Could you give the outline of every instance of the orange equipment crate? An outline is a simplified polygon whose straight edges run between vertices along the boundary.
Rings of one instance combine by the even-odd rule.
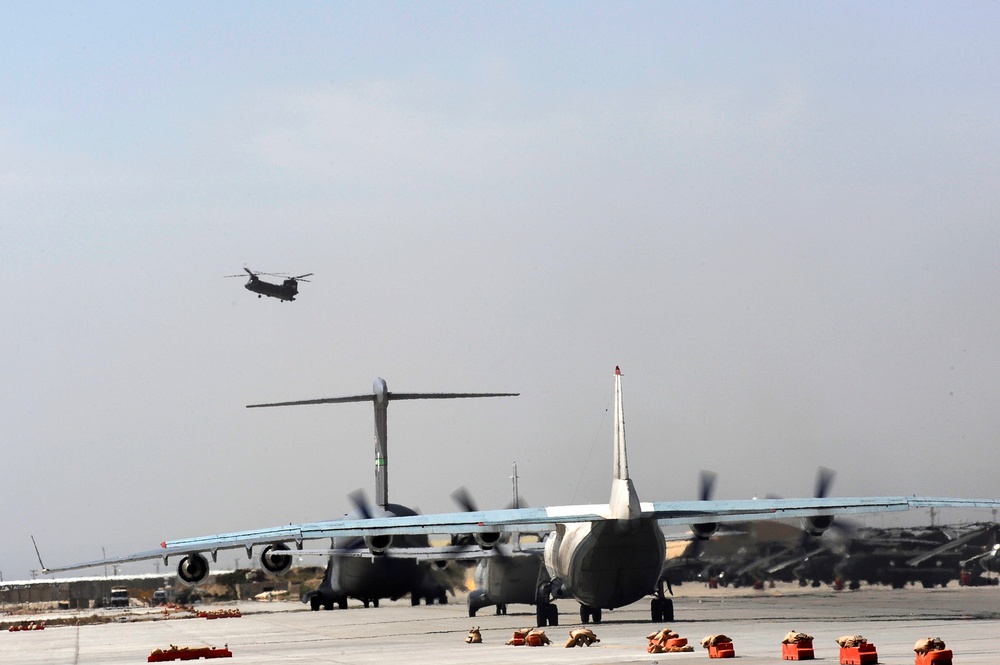
[[[840,650],[840,661],[841,665],[866,665],[878,663],[878,657],[875,645],[869,643],[865,643],[854,647],[842,647]]]
[[[924,654],[918,653],[916,655],[915,665],[952,665],[952,652],[949,648],[944,650],[938,650],[930,651]]]
[[[783,660],[810,660],[815,659],[812,640],[795,643],[782,643],[782,656]]]
[[[668,647],[682,647],[687,646],[688,642],[687,638],[678,637],[676,638],[671,638],[667,640],[665,646]]]
[[[709,658],[735,658],[735,652],[733,642],[720,642],[717,644],[708,646]]]

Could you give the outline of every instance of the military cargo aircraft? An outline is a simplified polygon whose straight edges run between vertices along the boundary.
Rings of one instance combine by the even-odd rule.
[[[397,599],[408,594],[415,606],[422,598],[428,605],[436,600],[440,603],[447,602],[446,590],[439,582],[433,569],[444,567],[448,559],[431,559],[427,534],[413,534],[398,537],[393,546],[398,549],[411,548],[423,551],[425,560],[396,556],[371,557],[362,537],[334,538],[330,551],[324,552],[329,558],[323,581],[318,589],[307,593],[302,599],[315,611],[322,607],[329,610],[335,605],[346,609],[348,598],[360,599],[367,608],[371,602],[376,608],[381,598]],[[389,503],[388,490],[387,413],[388,403],[395,400],[476,398],[517,396],[517,393],[394,393],[389,391],[385,380],[380,377],[375,379],[371,393],[351,396],[251,405],[247,408],[362,402],[372,402],[374,406],[376,507],[369,506],[362,493],[356,492],[350,496],[356,508],[344,519],[367,519],[418,515],[415,510],[400,504]]]
[[[888,512],[930,507],[1000,508],[1000,500],[901,496],[889,497],[766,499],[657,502],[640,502],[628,470],[620,369],[615,369],[615,418],[613,472],[609,501],[603,504],[555,506],[437,514],[341,519],[166,541],[158,549],[44,570],[51,572],[158,558],[181,557],[177,570],[189,579],[204,578],[208,569],[207,553],[215,559],[219,550],[262,547],[261,564],[273,572],[287,568],[293,555],[292,547],[302,549],[304,541],[344,537],[361,538],[372,556],[406,556],[406,548],[393,548],[403,536],[435,534],[470,534],[487,557],[507,533],[549,531],[544,548],[544,562],[555,594],[576,599],[581,605],[581,616],[600,622],[602,610],[623,607],[656,592],[651,604],[651,620],[659,623],[669,608],[657,586],[664,560],[664,525],[690,525],[702,534],[712,534],[720,523],[801,517],[805,530],[819,535],[831,526],[836,515]],[[537,605],[538,624],[557,622],[554,603]]]

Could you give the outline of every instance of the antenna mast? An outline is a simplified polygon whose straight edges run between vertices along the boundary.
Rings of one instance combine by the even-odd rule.
[[[512,474],[511,478],[512,482],[512,497],[511,506],[516,509],[520,507],[519,502],[518,482],[517,465],[515,460],[512,465]]]

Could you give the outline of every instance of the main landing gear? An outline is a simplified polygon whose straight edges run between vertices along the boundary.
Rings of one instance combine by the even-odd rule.
[[[650,601],[651,621],[655,623],[670,622],[674,621],[674,613],[672,599],[668,598],[664,595],[664,579],[660,578],[657,583],[657,587],[655,597]]]
[[[536,606],[536,623],[538,627],[553,626],[558,626],[558,613],[557,606],[553,603],[550,602]]]
[[[333,599],[325,600],[318,595],[313,595],[310,599],[310,607],[312,611],[319,611],[321,607],[325,610],[330,611],[334,610],[334,603],[336,602],[340,609],[347,609],[348,602],[346,597],[335,601]]]
[[[552,585],[550,581],[542,582],[537,588],[536,593],[536,623],[537,627],[554,626],[558,626],[558,610],[556,605],[551,602],[551,595]]]
[[[588,605],[581,604],[580,609],[580,613],[581,623],[586,624],[592,619],[595,624],[601,623],[602,617],[602,612],[600,607],[592,607]]]

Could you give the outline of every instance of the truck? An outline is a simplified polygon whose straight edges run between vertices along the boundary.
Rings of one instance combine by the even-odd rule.
[[[110,592],[107,605],[110,607],[130,607],[129,590],[125,587],[113,587]]]

